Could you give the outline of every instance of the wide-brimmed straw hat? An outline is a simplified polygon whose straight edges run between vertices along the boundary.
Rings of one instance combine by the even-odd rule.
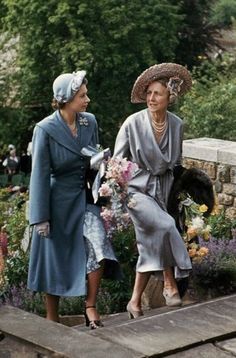
[[[149,84],[156,80],[164,78],[168,78],[169,79],[175,77],[179,78],[182,82],[180,86],[178,95],[182,95],[191,89],[192,81],[191,76],[189,72],[184,66],[174,63],[162,63],[160,64],[156,64],[150,67],[143,72],[136,80],[133,87],[131,94],[131,103],[141,103],[146,102],[146,91]]]

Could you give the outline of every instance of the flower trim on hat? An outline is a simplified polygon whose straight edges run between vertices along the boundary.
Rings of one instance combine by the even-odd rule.
[[[53,87],[54,97],[57,101],[57,102],[62,104],[65,103],[69,102],[75,95],[79,90],[81,86],[86,75],[86,71],[82,70],[76,72],[63,74],[57,77],[53,84]]]
[[[191,89],[192,82],[191,75],[189,71],[184,66],[174,63],[163,63],[159,64],[156,64],[143,71],[140,76],[136,79],[131,92],[131,103],[142,103],[146,102],[146,89],[151,82],[155,80],[166,78],[170,79],[169,84],[170,98],[176,99],[177,96],[181,96]]]
[[[82,71],[84,70],[81,71],[73,72],[74,78],[72,80],[71,84],[71,88],[73,92],[77,92],[80,88],[84,78],[86,74],[86,71]]]
[[[176,97],[178,96],[181,90],[181,86],[183,83],[183,79],[182,81],[179,77],[175,76],[177,77],[170,77],[167,86],[168,91],[169,89],[170,95],[174,95]]]

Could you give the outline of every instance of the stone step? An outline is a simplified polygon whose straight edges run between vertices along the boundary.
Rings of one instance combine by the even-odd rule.
[[[102,321],[106,327],[111,327],[125,323],[129,320],[128,313],[126,312],[121,312],[119,313],[107,315],[102,316]],[[173,307],[164,306],[160,307],[151,309],[144,309],[144,317],[148,317],[155,316],[163,313],[170,312],[180,309],[180,307]],[[188,296],[183,300],[183,304],[182,307],[187,307],[201,302]],[[85,326],[85,320],[84,318],[81,324],[81,317],[80,319],[80,323],[78,324],[71,324],[70,326],[80,331],[84,331],[84,332],[88,331],[88,327]],[[143,316],[140,317],[135,320],[139,320],[143,318]],[[63,324],[63,319],[62,322]]]
[[[103,327],[102,329],[91,330],[87,334],[97,338],[103,339],[112,343],[120,345],[125,348],[143,355],[143,357],[161,357],[170,355],[174,357],[173,353],[181,352],[189,349],[195,346],[200,346],[207,343],[216,343],[225,339],[236,337],[236,295],[212,300],[207,302],[190,305],[175,309],[168,309],[154,310],[148,315],[141,317],[136,320],[127,320],[118,324]],[[197,355],[197,352],[194,356],[188,355],[181,355],[182,353],[177,357],[209,357],[206,355]],[[236,351],[235,340],[232,340],[233,348],[231,349]],[[216,351],[211,347],[207,347],[208,351]],[[229,347],[231,343],[227,343]]]
[[[4,338],[0,343],[0,357],[14,357],[35,358],[39,357],[84,358],[143,358],[152,357],[209,358],[227,358],[227,356],[236,356],[236,294],[200,303],[189,304],[179,308],[171,308],[165,307],[145,312],[145,315],[135,320],[128,320],[126,312],[107,318],[105,327],[101,329],[82,331],[82,326],[73,328],[57,323],[49,321],[37,316],[10,306],[0,306],[0,329],[4,334]]]
[[[115,313],[117,314],[106,315],[102,316],[102,323],[103,321],[105,327],[113,327],[119,325],[123,323],[127,323],[127,321],[129,321],[128,313],[126,312]],[[166,306],[157,308],[154,309],[144,310],[144,316],[139,317],[135,320],[138,321],[145,317],[145,318],[159,315],[164,313],[171,312],[176,311],[174,310],[179,310],[181,307],[169,307]],[[85,321],[84,319],[82,324],[81,324],[70,326],[73,328],[80,331],[87,332],[89,331],[88,327],[85,326]],[[182,307],[185,307],[193,305],[199,302],[192,302],[190,303],[185,303]]]

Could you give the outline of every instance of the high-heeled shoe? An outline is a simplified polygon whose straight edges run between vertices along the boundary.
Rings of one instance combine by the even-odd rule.
[[[130,301],[127,305],[126,309],[128,313],[129,319],[135,319],[141,316],[143,316],[143,311],[141,310],[133,310],[131,306]]]
[[[104,326],[101,320],[90,320],[87,314],[86,310],[90,308],[95,308],[96,310],[96,306],[92,305],[94,306],[87,306],[86,305],[84,314],[85,320],[85,325],[91,329],[95,329],[99,328],[104,327]]]
[[[165,297],[166,304],[167,306],[174,307],[180,306],[182,305],[182,301],[180,297],[178,292],[177,292],[173,294],[170,289],[168,289],[164,288],[163,293],[164,299]]]

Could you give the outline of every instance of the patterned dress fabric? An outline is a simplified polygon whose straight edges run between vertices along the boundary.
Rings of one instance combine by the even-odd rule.
[[[85,217],[83,233],[84,233],[86,251],[87,255],[87,274],[94,271],[101,267],[101,261],[104,265],[104,278],[117,279],[121,279],[122,276],[118,262],[114,253],[111,241],[107,238],[105,229],[102,221],[99,217],[99,212],[98,215],[94,215],[94,210],[88,210],[91,208],[91,204],[87,204],[87,209],[85,213]]]

